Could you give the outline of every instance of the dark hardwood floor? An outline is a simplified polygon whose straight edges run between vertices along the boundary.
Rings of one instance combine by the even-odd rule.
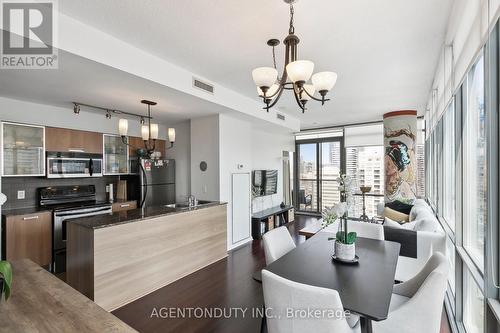
[[[261,309],[263,302],[262,289],[261,284],[252,279],[252,274],[265,266],[264,252],[261,241],[254,241],[229,253],[228,257],[156,291],[113,312],[119,318],[140,332],[245,332],[260,332],[261,319],[257,316],[252,316],[251,309]],[[298,235],[298,231],[315,218],[297,215],[295,222],[287,225],[296,243],[306,241],[303,236]],[[203,308],[211,309],[222,308],[229,314],[230,309],[249,309],[243,318],[241,310],[232,310],[233,318],[212,319],[205,316],[199,316]],[[440,333],[451,333],[445,313],[443,311],[443,320]],[[183,314],[169,311],[176,308],[185,309],[185,316],[189,310],[193,316],[181,318]],[[238,318],[233,317],[238,314]]]

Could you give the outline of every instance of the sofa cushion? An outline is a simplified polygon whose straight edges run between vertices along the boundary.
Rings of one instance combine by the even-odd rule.
[[[410,212],[413,206],[413,205],[397,200],[385,204],[385,206],[397,211],[408,215]]]
[[[439,223],[436,218],[432,216],[433,217],[424,217],[414,221],[415,225],[414,230],[417,231],[438,232],[439,230]]]
[[[388,207],[385,207],[384,212],[384,217],[387,217],[392,220],[400,223],[404,223],[409,221],[409,215],[399,212]]]
[[[417,219],[418,219],[421,214],[425,214],[430,213],[432,216],[432,211],[428,205],[424,202],[425,203],[418,203],[414,205],[410,212],[409,217],[409,221],[413,221]]]

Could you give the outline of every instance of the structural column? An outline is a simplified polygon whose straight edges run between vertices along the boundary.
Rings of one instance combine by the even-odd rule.
[[[383,117],[384,121],[384,140],[385,154],[384,158],[385,172],[385,203],[397,200],[410,203],[416,199],[417,187],[417,164],[416,155],[417,133],[417,111],[413,110],[404,110],[386,113]]]

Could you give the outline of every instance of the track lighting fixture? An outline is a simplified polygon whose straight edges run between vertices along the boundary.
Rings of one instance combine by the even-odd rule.
[[[80,112],[80,105],[76,103],[72,103],[74,104],[74,106],[73,110],[75,114],[79,114]]]

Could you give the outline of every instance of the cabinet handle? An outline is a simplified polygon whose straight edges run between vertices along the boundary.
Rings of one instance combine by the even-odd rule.
[[[85,152],[85,149],[83,148],[69,148],[68,151],[71,152],[83,152],[81,153]]]
[[[32,220],[37,219],[40,217],[36,215],[37,216],[23,217],[23,220]]]
[[[121,204],[120,207],[123,208],[130,207],[130,204]]]

